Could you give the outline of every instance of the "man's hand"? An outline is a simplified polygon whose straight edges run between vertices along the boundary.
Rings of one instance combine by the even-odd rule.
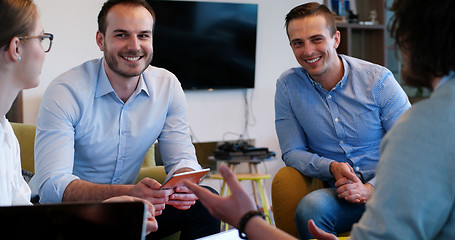
[[[345,179],[351,180],[357,178],[353,169],[348,163],[334,161],[330,164],[329,169],[331,173],[337,181],[342,178],[347,178]]]
[[[242,216],[249,211],[258,209],[255,204],[248,194],[242,187],[234,175],[227,166],[223,165],[218,168],[228,186],[231,192],[231,195],[224,197],[219,196],[211,192],[207,189],[185,180],[184,184],[193,192],[198,196],[200,200],[213,216],[232,225],[237,228]]]
[[[178,209],[183,210],[188,210],[191,206],[195,204],[196,200],[198,200],[197,196],[190,191],[187,187],[183,186],[179,186],[173,189],[175,194],[170,195],[169,200],[167,204],[171,205]],[[183,168],[178,170],[173,174],[175,174],[194,171],[194,169],[188,168]]]
[[[144,178],[138,183],[134,186],[130,195],[146,200],[153,204],[155,209],[155,216],[159,216],[165,208],[165,205],[168,201],[170,195],[174,193],[174,189],[164,189],[160,190],[161,184],[156,181],[156,180],[148,178]]]
[[[188,210],[191,206],[195,204],[196,200],[198,200],[197,196],[193,193],[192,194],[191,190],[184,186],[179,186],[175,188],[174,189],[174,193],[169,196],[169,200],[167,204],[171,205],[178,209],[183,210]]]
[[[360,179],[359,180],[356,176],[357,180],[352,181],[345,178],[343,178],[339,179],[335,184],[337,188],[338,197],[343,198],[348,201],[354,203],[364,204],[368,200],[369,200],[374,190],[374,188],[371,184],[367,183],[363,184]]]
[[[106,200],[103,202],[133,202],[137,201],[139,202],[143,202],[146,204],[148,212],[150,213],[150,217],[146,220],[146,234],[148,234],[151,232],[156,232],[158,229],[158,224],[156,219],[155,218],[155,209],[153,205],[149,202],[145,200],[135,197],[123,195],[124,196],[113,197]]]
[[[324,232],[326,231],[319,229],[311,218],[308,222],[308,228],[310,232],[313,237],[319,240],[337,240],[338,238],[334,235],[330,233]]]

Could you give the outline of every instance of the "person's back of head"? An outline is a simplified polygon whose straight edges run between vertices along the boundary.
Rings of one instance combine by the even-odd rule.
[[[290,21],[295,19],[304,18],[310,16],[319,15],[325,17],[331,35],[333,36],[337,31],[335,20],[335,19],[332,12],[324,5],[315,2],[311,2],[309,3],[303,4],[298,6],[294,8],[286,15],[285,21],[286,33],[288,30],[288,26]]]
[[[395,0],[390,9],[395,13],[390,26],[391,32],[391,36],[395,39],[397,47],[402,51],[405,64],[402,75],[406,83],[415,87],[425,87],[431,89],[431,80],[435,77],[441,77],[449,74],[449,72],[455,70],[455,15],[453,12],[455,8],[455,1],[441,0],[424,1],[406,0]]]
[[[23,36],[27,35],[32,31],[35,26],[35,23],[38,16],[38,12],[35,4],[30,0],[0,0],[0,47],[2,50],[6,50],[12,38],[16,36]]]
[[[98,15],[98,30],[104,35],[106,32],[107,25],[106,20],[107,15],[110,9],[115,6],[121,4],[136,6],[141,6],[145,8],[149,11],[153,18],[153,19],[155,23],[155,15],[154,11],[150,5],[144,0],[107,0],[103,5]]]

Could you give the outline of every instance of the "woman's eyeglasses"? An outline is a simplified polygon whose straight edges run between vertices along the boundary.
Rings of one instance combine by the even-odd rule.
[[[46,53],[50,51],[52,45],[52,41],[54,37],[53,34],[49,33],[44,33],[44,34],[36,36],[23,36],[19,37],[18,36],[19,40],[24,40],[28,39],[37,38],[40,40],[42,46]]]

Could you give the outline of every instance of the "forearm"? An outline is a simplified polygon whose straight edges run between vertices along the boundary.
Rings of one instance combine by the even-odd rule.
[[[76,179],[67,185],[62,198],[62,202],[79,201],[102,201],[112,197],[124,195],[131,195],[132,189],[135,185],[117,185],[101,184],[97,184],[78,179]]]
[[[254,217],[246,224],[245,228],[245,232],[248,237],[248,239],[254,240],[256,239],[260,240],[275,239],[281,239],[285,240],[290,239],[295,239],[294,237],[290,235],[268,223],[260,217]]]

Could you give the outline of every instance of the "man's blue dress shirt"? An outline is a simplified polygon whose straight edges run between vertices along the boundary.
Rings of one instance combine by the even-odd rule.
[[[177,170],[186,167],[197,170],[201,168],[196,159],[194,147],[191,142],[186,116],[186,100],[182,89],[176,77],[166,70],[150,66],[141,76],[136,90],[125,103],[115,93],[105,73],[104,59],[89,61],[64,73],[51,83],[44,94],[38,115],[35,148],[35,174],[30,183],[34,195],[39,193],[41,202],[60,202],[68,184],[75,179],[82,179],[90,182],[104,184],[134,184],[146,152],[154,142],[158,139],[166,170],[170,176]]]
[[[374,179],[375,167],[379,160],[379,148],[381,139],[397,120],[410,106],[407,96],[387,68],[361,60],[339,54],[344,67],[344,75],[340,82],[330,91],[323,89],[320,84],[312,80],[304,69],[300,67],[291,69],[283,73],[277,81],[275,101],[276,129],[285,164],[298,170],[305,175],[318,178],[333,184],[333,177],[328,169],[332,161],[349,163],[360,178],[374,186]]]

